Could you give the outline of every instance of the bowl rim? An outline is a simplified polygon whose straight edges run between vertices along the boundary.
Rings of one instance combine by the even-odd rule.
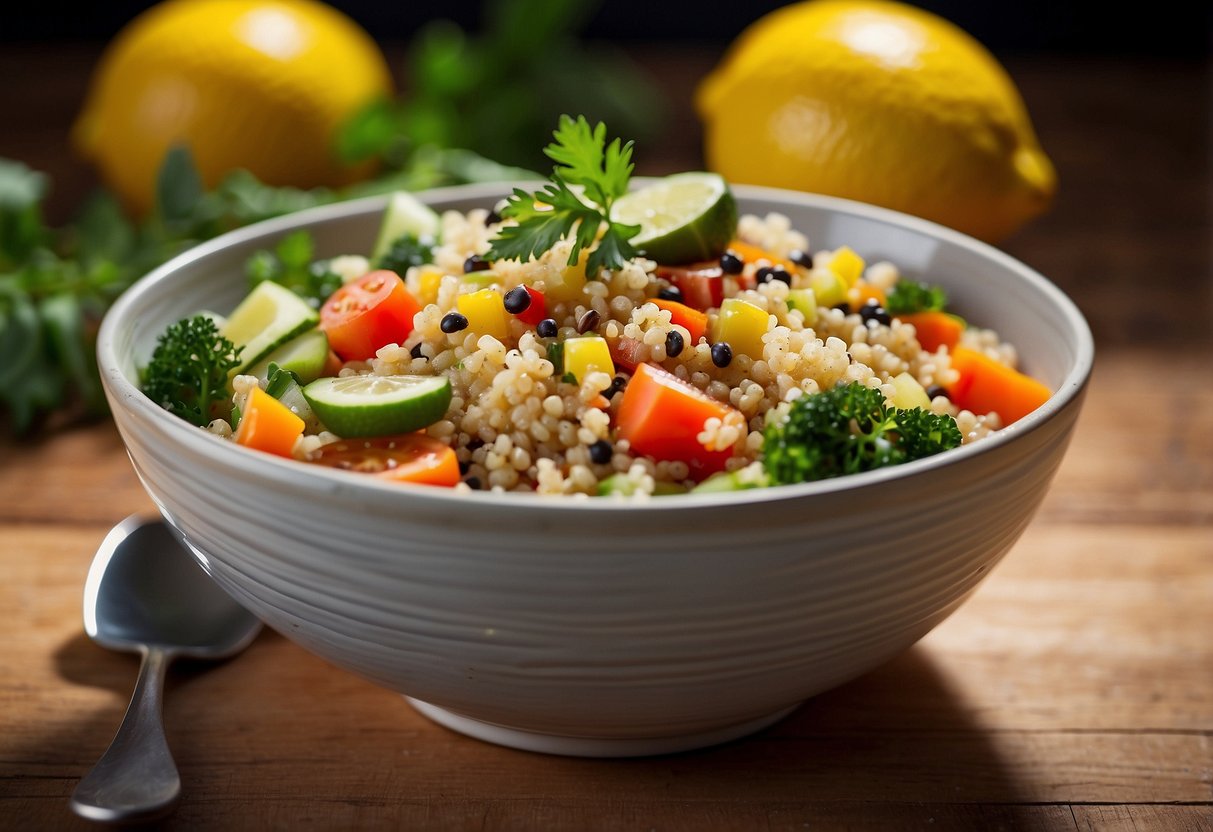
[[[389,196],[384,194],[322,205],[237,228],[182,252],[139,279],[118,298],[102,320],[97,339],[97,358],[102,380],[114,408],[128,407],[165,429],[167,437],[192,452],[214,457],[242,475],[270,479],[281,486],[331,497],[336,491],[375,500],[396,499],[446,507],[468,504],[493,505],[517,511],[528,505],[542,511],[605,512],[662,511],[775,503],[869,488],[957,464],[995,451],[1042,427],[1072,405],[1081,395],[1090,378],[1094,360],[1094,340],[1088,324],[1075,302],[1043,275],[1000,249],[937,223],[885,208],[838,197],[767,187],[730,184],[737,200],[760,199],[797,204],[887,224],[961,247],[1010,271],[1046,297],[1059,311],[1076,338],[1074,364],[1044,406],[981,441],[934,456],[876,470],[806,483],[729,492],[669,495],[655,499],[611,498],[564,495],[549,497],[528,492],[460,491],[406,483],[390,483],[349,472],[317,466],[268,454],[256,454],[179,419],[150,400],[122,373],[116,347],[119,323],[147,291],[169,280],[181,269],[229,247],[327,221],[333,221],[383,209]],[[451,186],[414,192],[424,203],[488,200],[530,183],[512,181]]]

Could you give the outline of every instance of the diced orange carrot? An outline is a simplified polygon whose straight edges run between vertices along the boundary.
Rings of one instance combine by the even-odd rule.
[[[259,388],[253,389],[243,410],[235,437],[237,444],[290,458],[296,440],[303,434],[304,421],[283,404]]]
[[[701,444],[697,438],[709,418],[725,419],[733,409],[713,399],[695,387],[663,369],[649,364],[640,364],[625,388],[615,419],[618,436],[629,441],[631,448],[635,453],[648,455],[658,460],[683,461],[688,465],[692,479],[699,480],[724,469],[727,461],[732,455],[731,449],[711,450]]]
[[[980,415],[997,411],[1005,424],[1009,425],[1038,408],[1051,396],[1051,391],[1041,382],[996,361],[983,353],[962,347],[956,347],[951,352],[951,365],[959,374],[958,380],[947,388],[949,398],[959,407]]]
[[[661,309],[671,313],[671,323],[686,328],[690,335],[690,345],[697,344],[700,338],[706,334],[708,319],[707,314],[682,303],[658,298],[651,301]]]
[[[926,311],[915,313],[899,314],[895,316],[905,323],[911,324],[915,327],[917,340],[925,351],[934,352],[942,345],[951,350],[958,342],[965,328],[965,321],[954,315],[940,311]]]
[[[752,264],[765,261],[772,266],[781,266],[790,274],[795,274],[797,266],[791,261],[778,256],[760,247],[735,238],[728,244],[727,249],[732,251],[746,263]]]
[[[853,286],[847,290],[847,301],[852,312],[856,312],[871,301],[883,307],[888,303],[885,293],[877,287],[861,279]]]

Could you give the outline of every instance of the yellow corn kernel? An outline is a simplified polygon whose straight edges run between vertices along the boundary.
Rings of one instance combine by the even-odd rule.
[[[825,263],[820,264],[832,271],[845,282],[848,288],[855,285],[862,274],[866,262],[849,247],[844,245],[835,250]]]
[[[734,354],[743,353],[755,359],[760,359],[763,355],[763,347],[762,336],[769,330],[770,318],[767,312],[749,302],[734,297],[723,301],[718,313],[713,338],[714,343],[725,342],[730,346]]]
[[[444,275],[440,269],[430,266],[420,268],[418,275],[418,300],[423,304],[430,304],[436,302],[441,280]]]
[[[589,254],[583,251],[577,263],[573,265],[567,265],[559,270],[554,270],[544,277],[544,292],[545,298],[558,302],[570,301],[579,298],[584,288],[587,279],[585,266]]]
[[[482,335],[490,335],[500,340],[505,339],[509,333],[508,319],[502,296],[496,289],[488,288],[462,295],[457,298],[458,311],[468,319],[468,328]]]
[[[584,336],[568,339],[564,343],[563,369],[566,374],[572,374],[580,384],[589,373],[596,371],[614,375],[615,369],[606,340],[600,336]]]
[[[817,305],[821,307],[830,308],[847,301],[848,288],[844,281],[832,270],[825,268],[814,268],[810,273],[808,282],[815,295]]]

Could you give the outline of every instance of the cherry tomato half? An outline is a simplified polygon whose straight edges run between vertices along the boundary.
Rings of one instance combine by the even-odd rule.
[[[413,328],[413,318],[422,307],[406,288],[402,279],[394,272],[386,270],[376,270],[342,287],[325,302],[320,311],[320,327],[327,335],[331,349],[345,361],[371,359],[379,348],[391,343],[402,344]]]
[[[308,462],[349,471],[370,474],[389,481],[418,483],[442,486],[454,486],[462,479],[454,450],[443,442],[421,433],[337,441],[322,446],[307,457]]]

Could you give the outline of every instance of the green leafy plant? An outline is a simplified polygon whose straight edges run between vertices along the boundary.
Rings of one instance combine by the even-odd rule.
[[[785,418],[773,421],[764,432],[763,464],[772,484],[788,484],[818,480],[861,472],[922,458],[959,446],[962,438],[954,419],[918,408],[900,409],[888,407],[881,391],[854,382],[828,391],[802,396],[792,403]]]
[[[167,410],[197,426],[208,425],[216,414],[216,407],[222,405],[227,396],[228,373],[238,366],[241,349],[222,336],[211,318],[199,315],[173,323],[160,337],[144,374],[142,387],[147,396]]]
[[[947,301],[946,291],[941,287],[905,279],[900,279],[887,294],[885,307],[890,314],[904,314],[928,311],[944,311]]]
[[[631,160],[633,143],[624,144],[617,138],[607,144],[605,125],[600,122],[592,129],[584,116],[574,119],[562,114],[552,142],[544,151],[556,164],[548,184],[534,194],[517,187],[501,212],[504,218],[516,220],[517,225],[505,225],[491,244],[488,259],[530,259],[550,250],[557,242],[573,234],[573,243],[568,260],[569,266],[578,263],[582,249],[589,249],[598,240],[587,261],[587,273],[593,275],[603,268],[617,268],[637,253],[628,241],[640,232],[640,226],[611,222],[609,209],[614,201],[625,193],[633,166]],[[585,199],[572,190],[572,186],[579,186]],[[597,236],[605,224],[600,241]]]
[[[314,261],[314,240],[309,231],[299,230],[288,235],[279,242],[274,251],[258,250],[246,261],[245,268],[251,287],[266,280],[281,284],[309,302],[313,307],[318,308],[343,284],[342,278],[330,270],[326,260]]]

